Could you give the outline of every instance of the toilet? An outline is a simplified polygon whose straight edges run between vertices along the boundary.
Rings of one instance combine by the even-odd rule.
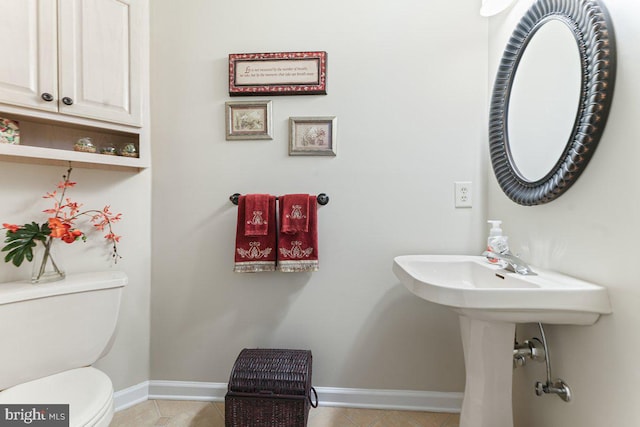
[[[90,365],[108,353],[112,345],[117,321],[122,291],[129,279],[122,271],[103,272],[69,275],[62,281],[34,285],[26,281],[0,284],[0,339],[2,343],[0,354],[0,405],[15,404],[27,405],[69,404],[69,427],[89,426],[104,427],[109,425],[114,413],[113,392],[112,382],[108,376]]]

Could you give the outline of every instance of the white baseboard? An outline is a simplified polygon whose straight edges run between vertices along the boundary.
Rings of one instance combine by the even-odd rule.
[[[149,380],[116,392],[114,392],[114,406],[116,412],[123,410],[149,399]]]
[[[353,389],[348,388],[316,387],[321,406],[327,406],[383,409],[411,410],[424,411],[459,413],[462,405],[463,393],[453,392],[443,392],[399,390]]]
[[[349,388],[316,387],[320,406],[326,406],[427,411],[459,413],[461,409],[463,393],[399,390],[353,389]],[[117,392],[113,395],[116,411],[122,410],[149,399],[170,400],[223,401],[227,390],[227,383],[221,383],[150,380]]]
[[[149,394],[149,399],[168,400],[183,400],[206,401],[223,401],[227,390],[227,383],[192,382],[182,381],[163,381],[156,380],[150,381]]]

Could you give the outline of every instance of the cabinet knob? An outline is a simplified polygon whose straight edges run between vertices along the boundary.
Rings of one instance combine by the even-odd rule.
[[[46,93],[42,93],[41,97],[44,101],[49,102],[53,101],[54,98],[52,94],[48,93],[44,92]]]
[[[73,99],[68,97],[64,97],[63,96],[62,101],[65,105],[72,105],[73,103]]]

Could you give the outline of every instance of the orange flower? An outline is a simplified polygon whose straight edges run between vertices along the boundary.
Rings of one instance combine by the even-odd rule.
[[[119,242],[121,237],[121,236],[116,235],[113,233],[109,233],[104,236],[106,240],[107,239],[115,242]]]
[[[51,230],[50,236],[56,238],[61,238],[67,234],[70,227],[70,225],[62,223],[58,218],[49,218],[48,223]]]
[[[78,239],[78,238],[84,234],[81,231],[76,229],[72,230],[70,225],[61,221],[57,218],[48,218],[49,226],[51,230],[50,236],[54,238],[59,238],[67,243],[72,243]]]
[[[61,182],[57,185],[57,188],[62,189],[75,186],[77,182],[73,182],[66,180]]]
[[[53,215],[57,214],[60,210],[59,204],[56,202],[55,201],[54,208],[48,209],[43,210],[43,213],[51,214]]]
[[[13,224],[3,223],[3,227],[13,233],[17,232],[20,228],[18,225]]]
[[[65,207],[69,209],[69,214],[72,216],[76,215],[79,211],[82,205],[78,203],[74,202],[73,202],[68,198],[66,199],[67,203]]]
[[[73,229],[75,230],[70,230],[67,234],[62,237],[62,240],[69,244],[74,242],[75,241],[83,235],[83,232],[77,229]]]

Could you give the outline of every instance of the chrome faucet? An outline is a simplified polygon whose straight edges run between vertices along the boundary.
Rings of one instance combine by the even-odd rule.
[[[533,272],[529,265],[520,258],[509,251],[503,253],[499,253],[490,251],[485,251],[482,255],[488,258],[497,259],[505,262],[508,265],[504,268],[508,271],[514,272],[518,274],[525,275],[538,275],[534,272]]]

